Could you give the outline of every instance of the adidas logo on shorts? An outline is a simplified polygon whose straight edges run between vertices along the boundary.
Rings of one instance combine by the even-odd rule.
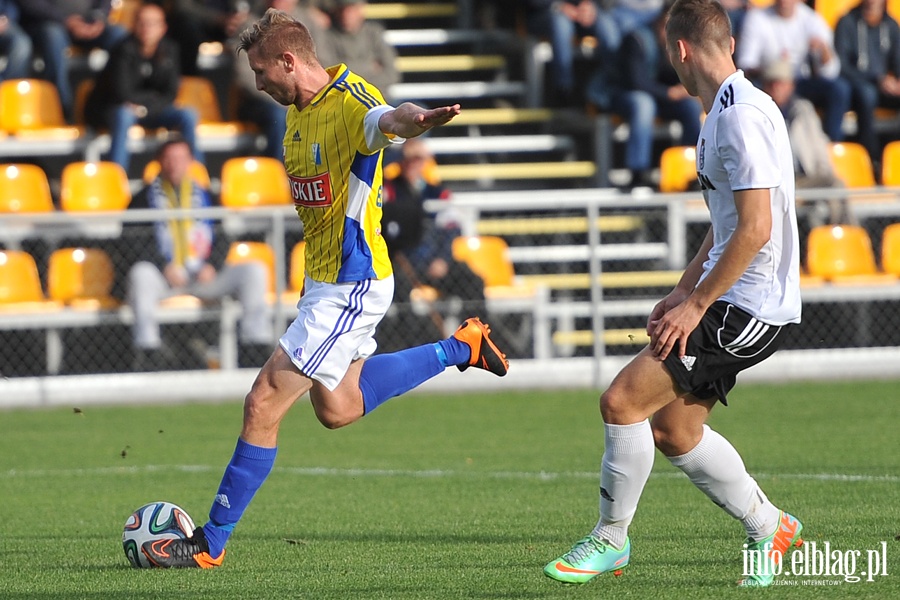
[[[696,361],[696,356],[686,356],[681,357],[681,361],[687,371],[691,372]]]

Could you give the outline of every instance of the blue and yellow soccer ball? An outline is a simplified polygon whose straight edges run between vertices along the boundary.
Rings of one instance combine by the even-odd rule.
[[[125,554],[131,565],[136,568],[148,568],[156,566],[146,555],[142,550],[143,544],[149,541],[172,539],[186,539],[192,536],[195,526],[190,516],[181,508],[175,504],[163,501],[157,501],[144,505],[133,512],[125,523],[122,541]]]

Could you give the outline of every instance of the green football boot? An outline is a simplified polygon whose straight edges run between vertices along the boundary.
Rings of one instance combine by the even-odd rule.
[[[795,546],[799,547],[804,543],[800,536],[803,526],[797,518],[781,510],[778,528],[773,534],[759,541],[747,540],[746,552],[750,553],[749,567],[750,572],[737,584],[742,587],[767,587],[773,584],[776,571],[790,548]]]
[[[544,574],[553,579],[567,583],[585,583],[603,573],[612,571],[615,576],[621,575],[623,568],[629,564],[630,556],[630,538],[626,538],[625,546],[620,550],[603,541],[597,539],[590,535],[576,542],[570,551],[561,557],[547,564],[544,569]]]

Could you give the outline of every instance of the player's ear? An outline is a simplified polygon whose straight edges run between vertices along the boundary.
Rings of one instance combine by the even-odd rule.
[[[685,62],[688,56],[689,52],[689,47],[685,44],[684,40],[679,39],[677,42],[678,56],[681,63]]]
[[[284,66],[287,71],[293,71],[296,61],[296,57],[292,53],[288,52],[284,52],[281,56],[281,60]]]

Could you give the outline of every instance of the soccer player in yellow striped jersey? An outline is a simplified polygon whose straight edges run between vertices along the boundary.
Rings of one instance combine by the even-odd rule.
[[[460,111],[458,104],[429,110],[407,102],[395,108],[384,104],[381,93],[342,64],[326,70],[316,59],[315,46],[306,27],[281,11],[271,10],[241,35],[240,44],[256,77],[257,86],[289,109],[285,142],[285,163],[298,212],[304,224],[306,243],[306,281],[295,319],[256,378],[245,400],[243,424],[237,445],[214,498],[208,522],[187,539],[145,543],[141,550],[159,567],[215,567],[222,564],[229,535],[274,464],[279,423],[293,403],[307,391],[319,422],[330,429],[348,425],[389,399],[407,391],[454,365],[462,370],[472,366],[503,376],[509,368],[507,359],[490,338],[490,329],[476,317],[467,319],[449,339],[375,357],[374,330],[389,307],[394,287],[392,271],[380,230],[382,169],[380,152],[391,143],[419,135],[454,118]]]
[[[306,245],[306,271],[313,280],[329,283],[357,281],[370,278],[383,279],[392,273],[385,243],[380,231],[382,171],[380,165],[385,136],[377,127],[376,117],[389,109],[379,91],[342,64],[325,70],[331,79],[302,111],[291,105],[286,116],[287,126],[284,142],[284,160],[295,205],[304,226]],[[367,117],[372,124],[367,130]]]

